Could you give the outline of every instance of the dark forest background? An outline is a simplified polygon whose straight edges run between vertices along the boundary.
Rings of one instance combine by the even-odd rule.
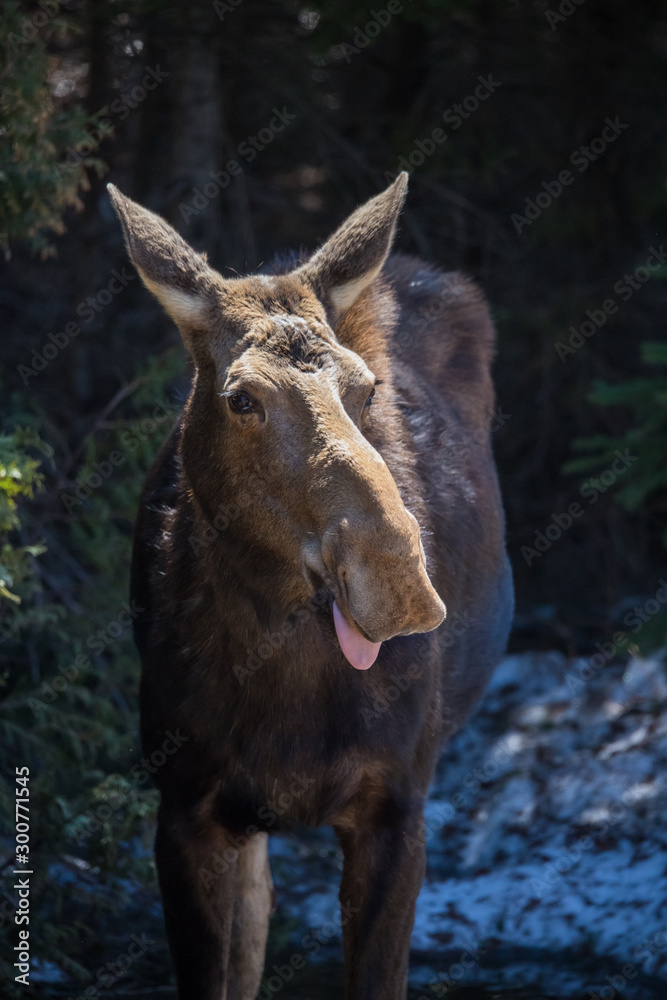
[[[316,247],[351,210],[409,164],[412,180],[396,248],[475,276],[487,293],[498,327],[496,447],[517,588],[517,612],[511,649],[554,648],[578,656],[612,644],[612,656],[663,649],[667,631],[661,588],[666,566],[667,339],[664,328],[667,269],[667,156],[663,136],[667,114],[667,7],[658,0],[533,0],[394,0],[291,3],[267,0],[9,2],[0,13],[2,40],[0,147],[1,346],[0,531],[0,726],[5,773],[0,802],[11,832],[14,764],[33,768],[33,839],[40,903],[34,943],[54,992],[85,978],[104,948],[104,926],[137,902],[136,885],[151,883],[149,852],[155,802],[136,745],[137,663],[126,602],[131,534],[141,480],[187,392],[189,366],[175,329],[134,275],[106,191],[106,181],[164,216],[225,275],[254,269],[285,248]],[[10,891],[0,907],[3,924],[14,918]]]

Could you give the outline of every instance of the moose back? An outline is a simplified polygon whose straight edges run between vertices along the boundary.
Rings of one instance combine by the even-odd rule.
[[[410,936],[425,865],[424,802],[442,743],[463,723],[505,647],[512,615],[512,579],[505,551],[503,514],[491,448],[493,327],[483,295],[460,274],[445,274],[417,259],[389,254],[408,181],[403,173],[390,187],[357,210],[312,257],[243,278],[224,279],[163,220],[108,186],[133,261],[143,280],[178,326],[196,368],[189,400],[147,479],[136,526],[131,593],[145,611],[134,629],[143,664],[141,688],[142,738],[146,755],[162,745],[166,732],[179,732],[184,742],[154,776],[161,794],[155,850],[166,925],[181,1000],[252,1000],[260,987],[273,895],[266,836],[294,825],[333,826],[345,857],[339,898],[346,911],[343,933],[347,1000],[402,1000],[406,994]]]

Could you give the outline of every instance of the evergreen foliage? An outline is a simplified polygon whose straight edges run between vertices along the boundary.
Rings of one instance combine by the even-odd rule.
[[[63,216],[68,208],[82,209],[81,192],[89,190],[88,168],[105,169],[102,160],[92,155],[104,134],[99,129],[100,115],[89,116],[79,101],[58,98],[61,71],[58,57],[49,54],[49,48],[72,29],[59,14],[60,4],[51,0],[38,7],[15,0],[6,0],[0,11],[0,81],[0,119],[4,123],[0,131],[0,247],[8,256],[15,241],[24,241],[43,256],[55,253],[52,235],[64,232]]]
[[[139,612],[128,604],[128,572],[134,516],[145,474],[181,406],[168,392],[183,359],[179,352],[172,352],[149,363],[119,396],[118,406],[85,437],[80,457],[64,474],[52,462],[58,443],[48,444],[30,427],[39,419],[33,411],[22,414],[22,425],[0,437],[0,542],[2,546],[2,595],[0,599],[0,828],[9,835],[14,826],[14,767],[30,767],[30,856],[35,872],[30,885],[35,903],[30,928],[35,978],[42,972],[88,985],[91,957],[100,946],[97,925],[122,911],[134,886],[154,884],[151,848],[157,795],[139,761],[137,705],[139,663],[132,639],[132,622]],[[0,975],[19,997],[24,987],[15,984],[11,961],[0,960]],[[0,923],[13,924],[14,905],[7,895],[0,909]],[[13,839],[7,835],[5,868],[13,865]]]

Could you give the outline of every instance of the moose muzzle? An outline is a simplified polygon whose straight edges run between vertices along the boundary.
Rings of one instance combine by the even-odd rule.
[[[395,636],[430,631],[440,625],[446,614],[445,607],[428,578],[417,520],[405,509],[397,494],[400,508],[374,516],[352,511],[327,526],[319,546],[311,542],[304,550],[304,563],[322,578],[334,595],[333,614],[337,637],[345,657],[356,669],[368,669],[376,659],[382,642]]]

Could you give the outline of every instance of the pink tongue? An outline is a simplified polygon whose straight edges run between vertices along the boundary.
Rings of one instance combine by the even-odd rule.
[[[359,670],[366,670],[374,663],[378,655],[381,643],[374,643],[369,641],[356,629],[348,624],[334,600],[333,605],[333,614],[336,631],[340,646],[346,658],[352,666]]]

